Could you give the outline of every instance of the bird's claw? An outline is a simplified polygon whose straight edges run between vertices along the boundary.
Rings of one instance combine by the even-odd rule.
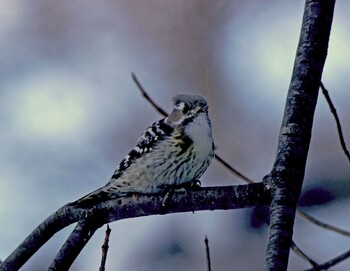
[[[191,180],[190,186],[192,189],[196,189],[201,187],[201,181],[199,180],[193,180],[192,182]]]
[[[162,202],[162,207],[166,207],[166,203],[170,196],[171,196],[175,193],[182,193],[186,195],[187,195],[187,189],[191,190],[200,188],[201,187],[201,183],[200,180],[193,180],[178,187],[172,188],[169,189],[165,195]]]
[[[182,187],[178,188],[175,188],[168,191],[167,192],[164,197],[162,203],[162,207],[165,207],[166,205],[166,203],[169,198],[170,197],[175,193],[182,193],[186,195],[187,195],[187,191],[186,188]]]

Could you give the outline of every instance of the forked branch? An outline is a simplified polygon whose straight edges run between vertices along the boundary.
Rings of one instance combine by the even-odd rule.
[[[80,221],[72,233],[67,240],[51,265],[51,270],[55,270],[56,267],[60,267],[60,270],[67,270],[81,251],[88,240],[93,234],[97,228],[107,223],[128,218],[144,216],[183,212],[191,212],[203,210],[231,209],[246,208],[255,206],[268,205],[270,201],[270,193],[266,191],[262,183],[255,184],[219,187],[201,187],[194,190],[188,190],[187,193],[175,193],[167,199],[165,208],[163,205],[164,195],[134,195],[104,202],[95,206],[92,210],[76,209],[71,206],[65,206],[61,208],[44,221],[15,249],[11,255],[0,264],[0,270],[18,270],[43,245],[57,232],[71,224]]]

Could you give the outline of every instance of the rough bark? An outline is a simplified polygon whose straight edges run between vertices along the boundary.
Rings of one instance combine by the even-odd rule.
[[[287,97],[283,119],[279,137],[276,159],[271,173],[265,177],[264,181],[271,189],[272,201],[270,207],[270,222],[268,243],[265,261],[265,270],[286,270],[292,238],[296,206],[300,193],[303,181],[307,156],[310,142],[313,120],[323,68],[327,54],[328,44],[334,9],[335,0],[306,0],[301,31],[292,77]]]
[[[71,224],[80,221],[59,252],[50,267],[50,270],[68,270],[73,262],[97,228],[104,224],[123,219],[135,217],[182,212],[191,212],[203,210],[231,209],[246,208],[255,206],[268,205],[270,201],[270,192],[266,191],[263,183],[245,185],[218,187],[202,187],[195,190],[188,190],[187,193],[176,193],[167,199],[164,208],[163,203],[164,198],[163,195],[135,195],[105,202],[89,210],[80,209],[76,209],[70,206],[64,206],[41,223],[11,254],[11,255],[0,264],[0,270],[17,270],[23,266],[28,259],[58,231]]]

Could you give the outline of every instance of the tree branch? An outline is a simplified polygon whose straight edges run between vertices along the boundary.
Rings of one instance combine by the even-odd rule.
[[[57,232],[69,225],[77,221],[82,218],[84,214],[83,210],[79,210],[73,211],[68,207],[64,206],[58,210],[53,214],[46,219],[35,229],[31,233],[0,265],[0,270],[17,270],[43,245]]]
[[[134,73],[131,73],[132,77],[132,78],[135,83],[146,100],[151,103],[151,104],[159,113],[165,117],[169,114],[168,113],[156,104],[149,96],[140,83]]]
[[[105,271],[105,265],[107,257],[107,253],[109,248],[109,239],[111,231],[111,230],[108,224],[107,225],[107,229],[106,229],[104,242],[102,246],[102,253],[101,262],[100,266],[99,271]]]
[[[207,270],[210,271],[211,271],[211,263],[210,254],[209,245],[209,241],[206,235],[204,241],[206,249],[207,266]]]
[[[330,224],[325,223],[311,216],[303,211],[299,208],[296,211],[299,216],[303,218],[324,229],[329,230],[347,237],[350,237],[350,232],[348,231],[332,225]]]
[[[87,217],[79,222],[57,254],[55,258],[48,269],[48,271],[53,271],[58,270],[63,271],[68,270],[80,252],[85,246],[93,235],[96,230],[103,225],[96,216],[92,214]]]
[[[265,270],[286,270],[292,238],[296,206],[300,193],[303,181],[307,156],[310,142],[313,119],[322,72],[326,57],[335,1],[331,0],[306,0],[300,37],[295,60],[292,78],[289,89],[280,133],[276,159],[271,173],[264,178],[264,182],[271,188],[272,198],[270,209],[270,222],[268,242],[265,261]]]
[[[317,271],[326,270],[331,267],[334,266],[349,257],[350,257],[350,250],[348,250],[340,255],[324,263],[313,267],[313,268],[306,270],[307,271]]]
[[[334,105],[327,90],[324,86],[322,82],[321,81],[320,85],[322,92],[326,100],[335,119],[339,136],[339,141],[340,139],[341,146],[349,162],[350,162],[350,154],[346,146],[346,144],[344,138],[340,121]]]
[[[11,255],[0,264],[0,270],[17,270],[44,244],[57,232],[67,226],[77,221],[81,221],[72,233],[58,254],[51,266],[51,270],[55,270],[54,267],[61,266],[66,267],[73,262],[85,245],[84,238],[90,238],[95,230],[104,224],[123,219],[144,216],[183,212],[191,212],[205,210],[220,210],[244,208],[263,205],[268,205],[270,201],[270,193],[265,190],[263,183],[250,184],[234,186],[214,187],[201,187],[194,190],[188,190],[187,193],[175,193],[167,199],[166,206],[163,206],[164,195],[134,195],[104,202],[95,206],[92,210],[76,209],[68,205],[61,208],[38,226],[15,250]],[[73,255],[66,255],[73,251]],[[98,224],[92,222],[98,220]]]
[[[313,267],[317,266],[317,263],[314,261],[308,256],[297,246],[293,240],[292,239],[291,247],[295,253],[301,257],[306,261],[308,261]]]

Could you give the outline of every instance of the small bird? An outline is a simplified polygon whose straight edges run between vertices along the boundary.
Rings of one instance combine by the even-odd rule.
[[[174,108],[172,112],[166,117],[154,123],[146,129],[139,139],[136,145],[126,156],[121,162],[106,185],[96,190],[74,202],[69,204],[80,207],[93,206],[104,201],[124,196],[130,194],[153,194],[168,189],[184,186],[197,181],[209,166],[214,156],[214,142],[212,136],[211,123],[208,114],[208,106],[207,102],[203,96],[182,94],[178,95],[173,98]]]

